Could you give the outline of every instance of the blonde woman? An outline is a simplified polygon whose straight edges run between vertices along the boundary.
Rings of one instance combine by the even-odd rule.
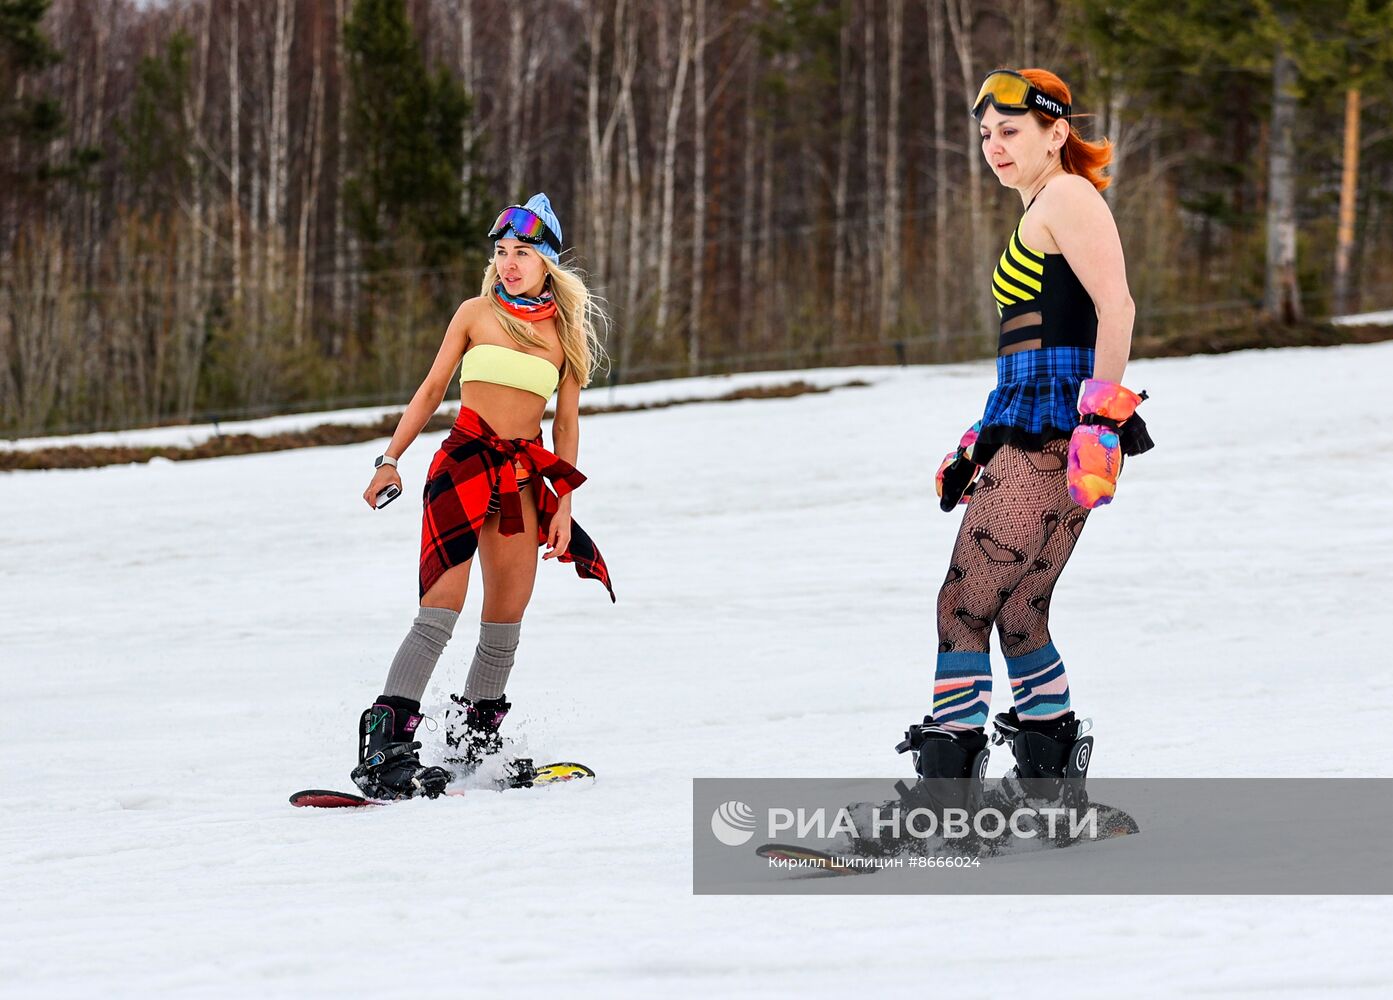
[[[579,392],[589,381],[600,352],[595,328],[604,318],[580,277],[560,263],[561,227],[546,194],[536,194],[524,205],[505,208],[488,234],[494,249],[478,296],[465,301],[454,315],[433,365],[403,415],[363,497],[374,510],[391,501],[403,488],[395,465],[439,407],[456,369],[460,369],[461,407],[457,421],[433,459],[425,487],[417,617],[392,662],[382,694],[361,717],[359,762],[351,777],[369,799],[391,799],[439,795],[454,776],[473,771],[489,755],[501,750],[499,727],[510,706],[504,694],[518,644],[521,622],[533,591],[539,545],[547,548],[541,559],[573,563],[580,576],[599,580],[613,596],[608,571],[596,547],[571,517],[572,491],[586,480],[575,468],[579,437]],[[420,700],[460,615],[476,553],[482,566],[483,602],[479,639],[463,694],[455,696],[444,720],[451,769],[421,764],[414,733],[421,719]],[[554,392],[553,452],[541,447],[541,421]]]

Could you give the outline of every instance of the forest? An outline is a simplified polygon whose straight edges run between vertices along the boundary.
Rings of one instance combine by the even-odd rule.
[[[403,401],[423,377],[455,306],[480,291],[489,224],[500,208],[545,190],[561,218],[569,263],[583,271],[611,317],[600,384],[739,370],[950,361],[989,356],[996,336],[989,272],[1022,205],[986,168],[968,107],[985,72],[997,67],[1048,67],[1070,83],[1078,129],[1114,143],[1108,198],[1123,238],[1140,342],[1319,324],[1333,315],[1393,305],[1393,3],[1388,0],[216,0],[0,0],[0,435],[21,436]]]

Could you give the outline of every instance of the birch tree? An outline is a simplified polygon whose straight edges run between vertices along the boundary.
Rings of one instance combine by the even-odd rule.
[[[934,230],[933,234],[934,316],[936,339],[941,356],[946,353],[949,341],[948,302],[948,232],[949,186],[948,159],[949,143],[946,128],[945,100],[947,83],[945,64],[945,49],[943,0],[927,0],[927,36],[932,96],[934,181],[932,187]]]
[[[682,0],[676,63],[668,100],[661,169],[662,185],[662,204],[659,231],[657,309],[655,324],[655,336],[660,344],[668,336],[676,175],[676,145],[679,121],[686,88],[686,79],[691,61],[693,45],[693,0]]]
[[[1297,273],[1295,159],[1295,123],[1297,111],[1297,71],[1295,63],[1285,48],[1279,45],[1272,61],[1272,108],[1268,166],[1269,193],[1267,212],[1267,246],[1265,276],[1264,311],[1270,319],[1291,324],[1302,318],[1302,305]]]
[[[981,334],[994,327],[996,319],[993,302],[987,291],[994,262],[988,259],[984,229],[984,210],[982,192],[982,159],[978,129],[975,121],[970,121],[967,131],[966,153],[968,172],[970,243],[969,251],[972,261],[973,288],[968,300],[976,305],[974,325]],[[972,0],[945,0],[948,27],[958,61],[964,104],[970,105],[979,86],[975,67],[973,44],[975,5]]]
[[[229,125],[229,171],[233,302],[235,310],[240,311],[243,304],[245,291],[244,280],[241,191],[241,79],[240,14],[241,0],[230,0],[229,20],[228,69],[229,76],[227,98]]]
[[[887,36],[889,77],[887,99],[886,157],[884,171],[885,213],[886,219],[885,234],[889,239],[888,249],[883,243],[880,258],[880,311],[882,337],[899,323],[899,302],[905,241],[901,238],[905,232],[902,215],[900,172],[900,108],[902,79],[901,64],[904,17],[903,0],[888,0]]]
[[[863,134],[865,189],[866,200],[864,218],[868,223],[863,230],[863,258],[868,275],[881,275],[885,269],[889,234],[878,149],[881,137],[877,111],[877,68],[880,64],[877,51],[876,19],[874,10],[868,9],[863,14],[863,79]],[[882,296],[877,293],[873,299],[869,293],[864,299],[870,314],[870,325],[878,338],[883,338],[886,321]]]
[[[837,77],[838,111],[837,146],[833,202],[834,224],[833,269],[833,313],[838,326],[845,329],[849,324],[850,310],[848,290],[848,261],[850,237],[850,224],[848,203],[854,118],[854,91],[851,62],[852,36],[851,20],[847,18],[841,23],[838,34],[838,72]]]
[[[704,291],[706,236],[706,129],[708,97],[705,68],[705,52],[707,37],[706,0],[695,0],[695,32],[692,58],[694,65],[693,208],[690,265],[691,285],[688,313],[688,365],[693,374],[698,374],[701,358],[701,326],[703,319],[702,302]]]
[[[285,274],[284,250],[289,223],[287,208],[289,183],[290,127],[290,59],[295,27],[294,11],[288,0],[276,0],[273,16],[271,59],[266,201],[268,229],[267,237],[268,253],[267,286],[274,293],[280,290]]]

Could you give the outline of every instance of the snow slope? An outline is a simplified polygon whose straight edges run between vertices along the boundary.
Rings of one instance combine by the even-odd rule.
[[[506,727],[539,755],[586,760],[602,775],[594,787],[485,794],[356,813],[290,809],[284,797],[299,786],[347,786],[357,714],[375,694],[414,609],[419,487],[436,440],[420,440],[401,463],[409,497],[374,513],[359,498],[382,442],[214,460],[0,475],[0,619],[6,809],[0,816],[0,996],[580,995],[584,996],[999,995],[1032,974],[1069,995],[1386,995],[1393,981],[1387,897],[1052,898],[696,897],[691,894],[691,777],[902,776],[892,745],[928,709],[934,646],[932,609],[958,519],[938,512],[930,482],[940,457],[978,413],[993,376],[985,365],[878,370],[875,385],[812,396],[590,417],[584,422],[576,514],[610,559],[620,603],[564,566],[544,565],[509,695],[517,706]],[[1095,513],[1054,601],[1055,639],[1068,660],[1075,706],[1096,720],[1095,776],[1391,776],[1386,613],[1393,590],[1393,428],[1382,413],[1393,344],[1136,362],[1127,381],[1152,393],[1144,411],[1159,447],[1129,465],[1116,503]],[[440,703],[466,672],[477,591],[426,701]]]

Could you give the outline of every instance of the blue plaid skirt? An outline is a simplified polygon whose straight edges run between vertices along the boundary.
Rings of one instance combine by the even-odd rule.
[[[988,396],[982,420],[982,429],[972,458],[984,466],[1002,445],[1009,444],[1028,450],[1039,450],[1051,440],[1068,439],[1079,422],[1077,407],[1080,387],[1084,380],[1093,377],[1094,349],[1073,347],[1051,347],[1018,352],[997,358],[998,385]]]

